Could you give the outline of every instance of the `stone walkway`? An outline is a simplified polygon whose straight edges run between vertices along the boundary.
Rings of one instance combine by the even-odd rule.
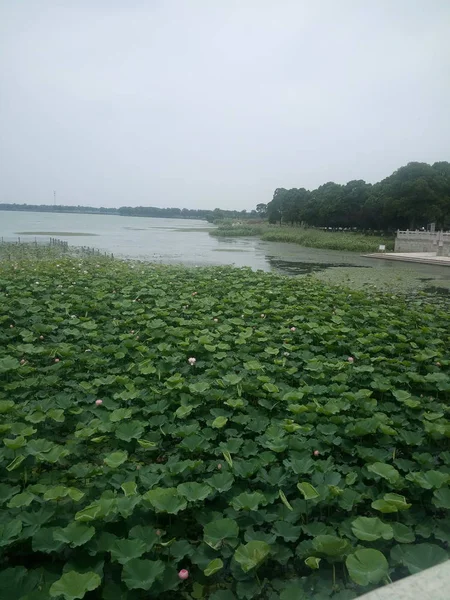
[[[364,257],[398,261],[411,262],[427,264],[432,264],[450,266],[450,257],[438,256],[434,253],[420,252],[415,252],[413,253],[377,253],[364,255]]]
[[[400,580],[392,584],[381,587],[376,590],[362,596],[357,600],[448,600],[449,596],[450,580],[450,561],[441,564]]]

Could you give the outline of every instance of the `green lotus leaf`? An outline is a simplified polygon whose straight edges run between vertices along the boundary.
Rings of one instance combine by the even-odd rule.
[[[263,370],[264,368],[261,364],[261,363],[255,360],[254,360],[244,363],[244,367],[246,370],[253,371],[253,370],[256,371]]]
[[[128,453],[125,451],[116,451],[111,453],[104,457],[103,462],[112,469],[116,469],[126,461],[128,457]]]
[[[271,393],[277,393],[279,392],[279,388],[275,385],[271,383],[267,383],[263,384],[263,389],[268,392]]]
[[[289,463],[285,462],[285,466],[291,469],[295,474],[300,475],[309,474],[313,472],[316,466],[314,461],[310,457],[300,458],[301,459],[292,458]]]
[[[33,456],[39,456],[43,457],[54,449],[56,445],[50,441],[45,439],[38,439],[34,438],[29,441],[27,447],[29,453]]]
[[[38,552],[50,553],[54,552],[58,552],[64,547],[64,542],[55,540],[53,534],[56,528],[48,527],[41,527],[33,536],[32,541],[32,545],[33,551]]]
[[[140,558],[147,550],[147,545],[140,539],[120,539],[115,541],[114,541],[109,550],[111,554],[111,559],[123,565],[135,558]]]
[[[383,499],[379,499],[371,503],[371,505],[374,509],[378,510],[383,513],[394,513],[400,511],[407,510],[412,506],[407,502],[405,497],[394,493],[384,494]]]
[[[397,563],[403,564],[409,570],[410,574],[414,574],[448,560],[449,557],[447,552],[435,544],[423,543],[412,545],[396,545],[391,551],[391,558]]]
[[[385,540],[393,539],[393,530],[391,525],[384,523],[377,517],[373,518],[367,517],[359,517],[352,522],[352,532],[358,539],[366,541],[374,541],[381,538]]]
[[[239,528],[236,521],[228,518],[217,519],[204,526],[204,540],[207,545],[214,549],[218,549],[226,540],[232,540],[238,537],[239,533]]]
[[[281,537],[287,542],[294,542],[298,541],[301,536],[301,532],[302,530],[301,526],[296,526],[289,523],[285,521],[276,521],[274,524],[274,531],[277,535]]]
[[[220,417],[215,418],[213,422],[212,423],[212,427],[215,428],[219,429],[224,427],[227,424],[228,420],[229,419],[223,416],[218,416]]]
[[[135,481],[129,481],[122,484],[121,483],[121,487],[126,497],[135,496],[137,493],[137,485]]]
[[[138,368],[140,373],[146,375],[156,373],[157,371],[156,367],[152,364],[150,360],[147,360],[140,363]]]
[[[297,487],[302,494],[305,499],[305,500],[309,500],[314,499],[320,497],[320,495],[318,491],[310,484],[306,482],[302,482],[297,484]]]
[[[387,480],[393,484],[397,482],[400,478],[400,474],[395,468],[388,464],[379,462],[375,462],[375,463],[368,465],[367,469],[371,472]]]
[[[243,510],[252,511],[256,511],[260,505],[264,505],[267,504],[267,500],[265,496],[260,492],[255,492],[250,493],[246,492],[242,493],[235,497],[231,499],[230,503],[236,511]]]
[[[350,576],[353,581],[359,585],[364,586],[378,583],[388,576],[389,566],[385,557],[380,551],[373,549],[361,549],[349,555],[346,560],[346,565]]]
[[[153,449],[157,448],[157,444],[154,442],[140,439],[138,440],[137,440],[139,445],[143,448],[146,449]]]
[[[6,372],[18,369],[20,368],[20,362],[16,359],[10,356],[7,356],[0,359],[0,374],[6,373]]]
[[[411,543],[415,541],[415,534],[411,528],[401,523],[394,523],[394,521],[391,525],[393,531],[393,535],[395,540],[400,543]]]
[[[210,384],[207,382],[203,381],[192,384],[190,384],[189,387],[190,392],[194,394],[201,394],[210,389]]]
[[[372,508],[381,512],[385,514],[398,512],[398,507],[394,504],[390,503],[383,499],[379,499],[377,500],[372,502],[371,504]]]
[[[226,405],[231,407],[232,408],[242,408],[246,405],[246,401],[245,401],[241,398],[230,398],[225,401]]]
[[[204,574],[208,577],[214,574],[223,568],[224,564],[222,560],[218,558],[211,561],[204,570]]]
[[[133,438],[137,439],[141,436],[144,431],[144,427],[139,421],[135,420],[130,420],[132,421],[120,422],[115,431],[115,436],[123,441],[130,442]]]
[[[314,570],[319,569],[319,567],[321,559],[316,557],[311,556],[307,558],[304,561],[306,565],[307,566]]]
[[[0,400],[0,414],[4,414],[11,411],[14,407],[15,406],[15,402],[10,400]]]
[[[7,471],[11,472],[19,467],[25,459],[26,457],[23,455],[19,455],[14,458],[6,467]]]
[[[191,413],[194,408],[193,406],[189,406],[181,405],[183,406],[179,406],[175,412],[175,416],[180,419],[184,419],[186,417]]]
[[[344,557],[351,549],[351,545],[348,540],[331,535],[317,535],[313,540],[312,544],[315,551],[327,557],[334,559]]]
[[[231,374],[224,375],[222,379],[223,382],[227,385],[238,385],[242,380],[243,376],[230,373]]]
[[[59,423],[61,423],[65,421],[64,412],[62,409],[51,409],[47,412],[47,416],[53,420]]]
[[[205,481],[206,485],[207,484],[216,490],[220,492],[225,492],[231,489],[234,482],[234,478],[232,474],[228,472],[222,472],[214,475]]]
[[[87,592],[92,591],[99,587],[101,583],[101,578],[95,572],[89,571],[85,573],[80,573],[73,571],[69,571],[63,575],[60,579],[53,583],[50,588],[50,596],[54,597],[63,596],[67,600],[83,599]]]
[[[74,522],[63,528],[54,529],[53,536],[56,541],[60,541],[70,545],[72,548],[86,544],[95,534],[95,528]]]
[[[252,569],[258,567],[270,553],[270,545],[263,541],[251,541],[246,544],[241,545],[237,548],[234,554],[234,558],[239,564],[244,572],[246,573]]]
[[[279,490],[279,496],[281,500],[288,510],[293,511],[293,509],[291,505],[288,501],[283,491],[281,490]]]
[[[69,489],[65,486],[59,485],[61,486],[55,486],[47,489],[44,494],[44,500],[48,501],[49,500],[59,500],[66,497],[69,493]]]
[[[219,590],[210,595],[209,600],[236,600],[236,596],[235,595],[231,590]]]
[[[69,487],[68,490],[68,496],[75,502],[77,502],[81,500],[85,495],[85,493],[78,489],[73,487]]]
[[[142,589],[147,591],[150,590],[157,580],[162,578],[165,568],[164,563],[160,560],[155,561],[136,558],[134,558],[124,565],[122,573],[122,579],[129,589]]]
[[[132,409],[130,408],[120,408],[112,411],[109,418],[111,422],[121,422],[122,420],[131,418],[132,414]]]
[[[436,507],[446,509],[450,509],[450,487],[443,487],[434,491],[432,501]]]
[[[410,473],[406,475],[406,479],[415,483],[421,487],[425,489],[438,489],[450,481],[450,476],[448,473],[444,473],[435,470],[431,470],[424,473],[418,472]]]
[[[160,541],[160,539],[156,532],[152,527],[143,525],[135,525],[129,532],[129,539],[136,539],[140,540],[144,542],[146,546],[146,550],[149,551],[154,545]]]
[[[177,486],[177,491],[179,495],[185,497],[188,501],[193,502],[204,500],[206,498],[213,492],[209,485],[192,482],[187,482],[189,483],[184,483]]]
[[[224,458],[230,467],[231,468],[233,468],[233,461],[230,452],[226,450],[224,450],[223,453]]]
[[[14,450],[16,450],[26,445],[27,441],[24,436],[18,436],[14,438],[4,438],[3,441],[4,445],[8,448]]]
[[[410,392],[402,390],[393,390],[392,393],[398,401],[403,402],[410,399],[412,397],[411,396]]]
[[[8,504],[8,508],[17,508],[26,506],[30,505],[33,500],[35,499],[35,495],[27,491],[25,491],[16,495],[12,497]]]
[[[18,486],[12,486],[2,483],[0,483],[0,503],[4,503],[8,500],[18,492],[20,491],[20,487]]]
[[[22,530],[22,521],[19,519],[14,519],[4,523],[0,523],[0,547],[4,546],[8,546],[12,540],[17,538]]]
[[[176,514],[186,508],[187,504],[186,499],[180,496],[176,488],[156,488],[147,492],[143,495],[143,499],[147,500],[156,510],[158,512],[165,512],[171,514]]]

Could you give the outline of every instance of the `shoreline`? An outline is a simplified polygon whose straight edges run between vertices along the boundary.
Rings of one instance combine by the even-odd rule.
[[[421,264],[428,264],[442,266],[450,266],[450,257],[438,256],[432,253],[375,253],[371,254],[364,254],[363,257],[368,258],[372,258],[395,261],[410,262]]]

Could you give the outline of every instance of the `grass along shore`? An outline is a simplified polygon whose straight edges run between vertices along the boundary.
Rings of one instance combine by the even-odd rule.
[[[12,600],[76,598],[127,600],[191,598],[217,600],[288,600],[300,598],[351,600],[369,590],[446,560],[449,556],[450,466],[448,404],[450,397],[450,314],[445,300],[438,301],[331,288],[311,278],[297,279],[230,267],[188,268],[112,260],[107,258],[46,254],[15,246],[0,261],[0,407],[3,442],[0,452],[0,526],[2,533],[0,582],[1,596]]]
[[[318,229],[272,225],[266,223],[249,225],[241,224],[224,223],[219,225],[217,229],[210,231],[210,235],[218,237],[240,237],[257,236],[266,241],[287,242],[298,244],[307,247],[321,248],[342,251],[350,251],[362,253],[370,253],[378,251],[379,245],[385,245],[387,251],[392,251],[394,247],[394,241],[393,237],[387,237],[348,232],[335,232]]]

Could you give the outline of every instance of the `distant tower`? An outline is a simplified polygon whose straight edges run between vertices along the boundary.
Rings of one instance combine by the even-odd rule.
[[[56,192],[54,189],[53,194],[53,205],[56,206]]]

